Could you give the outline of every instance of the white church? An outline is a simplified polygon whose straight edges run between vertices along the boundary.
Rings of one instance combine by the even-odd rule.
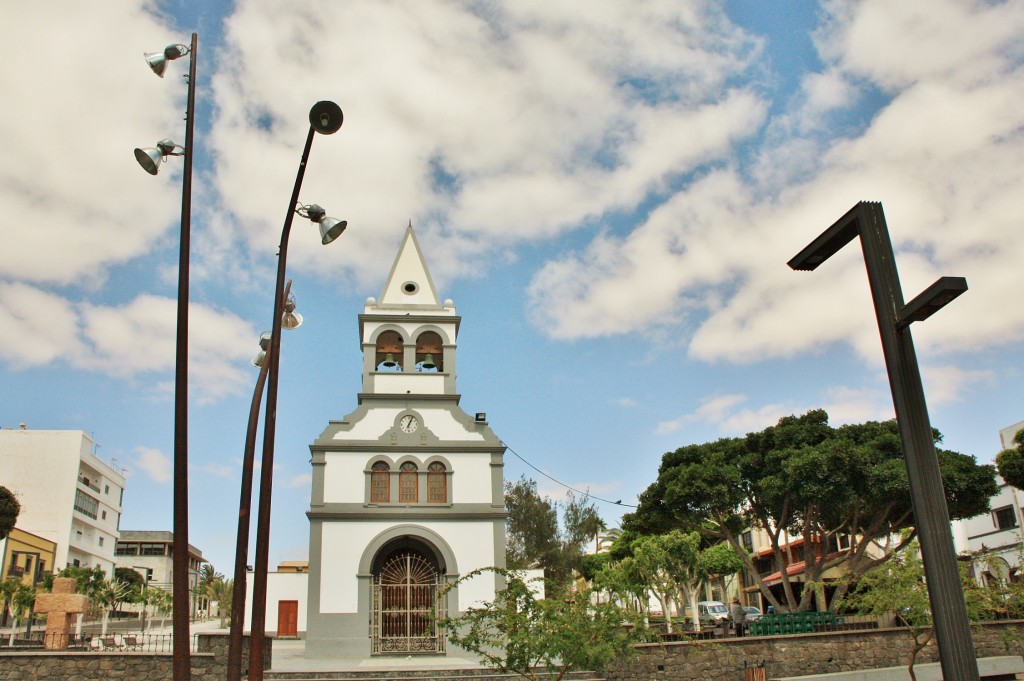
[[[362,386],[355,411],[330,423],[310,446],[312,471],[308,573],[272,573],[268,582],[267,634],[305,636],[307,658],[424,654],[445,655],[450,648],[433,619],[434,610],[453,615],[482,600],[490,600],[502,585],[495,573],[487,572],[439,596],[444,587],[480,567],[505,567],[505,518],[503,488],[503,445],[488,425],[485,414],[466,414],[460,407],[456,387],[457,337],[461,320],[451,300],[440,300],[410,224],[379,299],[369,298],[358,320],[363,359]]]

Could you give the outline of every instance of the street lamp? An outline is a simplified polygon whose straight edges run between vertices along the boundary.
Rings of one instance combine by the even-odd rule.
[[[321,242],[325,245],[336,239],[346,228],[348,222],[327,217],[324,209],[315,204],[305,205],[299,204],[298,197],[315,133],[332,134],[339,130],[343,122],[342,109],[334,102],[320,101],[311,108],[309,116],[310,125],[283,227],[279,249],[274,311],[268,360],[267,390],[257,527],[251,630],[249,681],[263,681],[267,577],[269,557],[269,532],[271,505],[273,460],[274,455],[281,330],[287,299],[285,293],[285,275],[288,244],[293,218],[296,213],[320,225]]]
[[[158,141],[156,149],[135,149],[136,159],[147,172],[156,176],[160,161],[170,155],[184,155],[177,307],[173,489],[173,573],[172,593],[173,669],[173,681],[189,681],[191,677],[190,659],[189,608],[188,496],[187,463],[188,452],[187,395],[190,226],[192,170],[195,153],[194,140],[197,34],[193,32],[190,45],[170,45],[161,53],[145,53],[144,57],[155,74],[162,78],[168,61],[189,55],[189,63],[185,146],[180,148],[168,139]]]
[[[877,202],[860,202],[787,263],[794,270],[812,270],[855,238],[860,237],[902,443],[915,519],[919,537],[943,677],[947,681],[978,681],[979,676],[950,526],[949,516],[919,369],[909,325],[926,318],[966,290],[966,280],[960,277],[943,277],[908,304],[904,304],[893,250],[881,204]]]
[[[227,681],[240,681],[242,656],[246,589],[246,577],[255,445],[260,406],[269,367],[268,355],[270,347],[271,332],[264,332],[259,339],[260,350],[251,363],[260,369],[251,402],[244,452],[240,498],[240,507],[237,534],[227,669]],[[302,317],[295,310],[294,297],[290,295],[291,280],[285,288],[285,318],[282,322],[283,328],[297,328],[302,322]]]

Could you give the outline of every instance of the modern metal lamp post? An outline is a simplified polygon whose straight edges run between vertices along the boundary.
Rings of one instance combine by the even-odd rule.
[[[915,519],[919,536],[943,678],[947,681],[978,681],[979,676],[950,526],[949,516],[918,364],[909,325],[916,321],[922,321],[968,289],[963,277],[942,277],[908,304],[904,304],[892,246],[881,204],[876,202],[860,202],[787,263],[793,270],[813,270],[856,237],[860,237],[902,443]]]
[[[161,52],[144,54],[153,72],[162,78],[167,61],[190,55],[189,64],[185,146],[180,147],[167,139],[161,140],[154,149],[135,149],[136,159],[147,172],[156,176],[161,161],[168,155],[184,155],[177,307],[173,487],[173,602],[172,619],[173,641],[173,677],[175,681],[190,681],[189,585],[188,498],[188,409],[187,400],[190,225],[192,171],[194,155],[194,139],[197,33],[192,33],[190,46],[170,45]]]
[[[335,102],[321,101],[312,106],[309,116],[310,126],[298,170],[283,228],[279,247],[273,323],[267,360],[268,366],[267,390],[257,527],[256,550],[254,569],[250,652],[249,681],[263,681],[267,578],[269,555],[269,532],[271,505],[273,462],[274,456],[281,330],[285,303],[285,276],[288,244],[293,218],[296,213],[319,224],[322,244],[326,245],[336,239],[346,228],[347,222],[328,217],[324,209],[317,205],[300,205],[298,197],[313,140],[316,133],[328,135],[337,132],[343,124],[343,112]]]
[[[262,398],[269,368],[270,332],[263,332],[259,340],[260,350],[251,363],[260,368],[251,403],[243,459],[242,479],[240,494],[240,507],[237,534],[227,669],[227,681],[240,681],[243,643],[246,588],[246,565],[251,514],[251,503],[256,435]],[[294,302],[290,296],[291,281],[285,286],[285,318],[282,323],[283,328],[293,329],[302,324],[302,318],[294,309]]]

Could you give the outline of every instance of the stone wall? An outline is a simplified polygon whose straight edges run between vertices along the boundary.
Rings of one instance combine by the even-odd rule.
[[[873,630],[762,637],[749,637],[675,643],[649,644],[638,646],[639,658],[608,673],[608,681],[744,681],[744,667],[764,664],[768,679],[907,665],[913,641],[906,629]],[[986,657],[1024,654],[1024,621],[1005,621],[975,625],[973,635],[977,657]],[[918,654],[917,662],[938,662],[937,648],[932,642]]]
[[[173,681],[173,659],[171,653],[113,652],[23,651],[0,647],[0,681],[104,681],[111,679],[158,681]],[[226,676],[228,637],[226,633],[209,633],[197,635],[197,650],[190,655],[192,681],[222,681]],[[273,642],[269,637],[266,641],[265,667],[269,669]],[[248,665],[249,637],[245,636],[243,648],[243,672]]]

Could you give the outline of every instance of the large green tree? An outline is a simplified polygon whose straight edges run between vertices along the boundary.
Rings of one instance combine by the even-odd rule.
[[[0,540],[4,539],[15,526],[21,508],[20,504],[14,494],[7,487],[0,486]]]
[[[798,596],[786,568],[785,545],[790,534],[805,537],[803,579],[808,583],[822,583],[824,572],[837,569],[844,577],[834,582],[840,599],[851,582],[904,547],[915,535],[912,509],[897,422],[867,423],[831,428],[825,410],[813,410],[803,415],[783,417],[777,425],[741,438],[728,438],[705,444],[686,446],[664,455],[657,479],[641,496],[639,508],[622,521],[626,536],[660,533],[673,528],[698,529],[728,543],[743,562],[749,578],[777,610],[808,610],[817,595],[819,610],[828,607],[823,590],[806,589]],[[969,517],[987,511],[989,498],[996,492],[993,466],[979,465],[973,456],[937,449],[951,519]],[[742,547],[741,536],[745,528],[763,528],[769,538],[774,569],[781,573],[782,600],[770,591],[752,557]],[[833,551],[840,537],[850,542],[849,551]]]

